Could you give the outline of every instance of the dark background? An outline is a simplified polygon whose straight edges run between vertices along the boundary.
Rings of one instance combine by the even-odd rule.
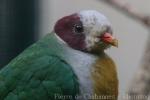
[[[28,46],[37,40],[39,35],[38,34],[38,27],[39,23],[38,19],[39,5],[38,0],[0,0],[0,68],[1,68],[8,63],[11,59],[15,57]]]

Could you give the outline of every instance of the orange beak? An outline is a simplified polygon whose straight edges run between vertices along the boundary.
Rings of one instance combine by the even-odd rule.
[[[118,40],[115,38],[109,33],[105,33],[100,37],[103,42],[109,44],[113,46],[118,47]]]

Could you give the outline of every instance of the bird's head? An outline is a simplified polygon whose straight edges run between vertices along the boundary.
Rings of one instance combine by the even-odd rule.
[[[54,28],[55,33],[66,43],[71,47],[74,49],[83,51],[87,52],[91,52],[96,53],[105,49],[111,46],[117,46],[117,39],[115,39],[112,35],[112,29],[110,23],[106,17],[97,11],[89,10],[85,11],[82,11],[77,13],[71,14],[73,15],[66,16],[57,21]]]

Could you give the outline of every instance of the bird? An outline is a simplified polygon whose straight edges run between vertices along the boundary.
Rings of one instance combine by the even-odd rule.
[[[112,26],[107,18],[102,14],[98,11],[94,10],[83,10],[78,12],[65,16],[59,19],[54,26],[53,30],[45,36],[27,48],[15,58],[9,62],[6,66],[0,70],[0,100],[90,100],[117,100],[118,96],[118,81],[117,70],[115,62],[104,51],[112,46],[117,47],[118,45],[118,41],[113,35]]]

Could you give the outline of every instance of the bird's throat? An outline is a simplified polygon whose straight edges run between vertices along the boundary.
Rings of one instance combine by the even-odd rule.
[[[116,70],[116,67],[112,59],[109,57],[104,53],[99,56],[99,57],[96,61],[92,68],[92,72],[91,73],[93,81],[94,87],[94,94],[96,94],[99,98],[100,99],[101,97],[101,100],[117,100],[118,92],[118,82]]]

